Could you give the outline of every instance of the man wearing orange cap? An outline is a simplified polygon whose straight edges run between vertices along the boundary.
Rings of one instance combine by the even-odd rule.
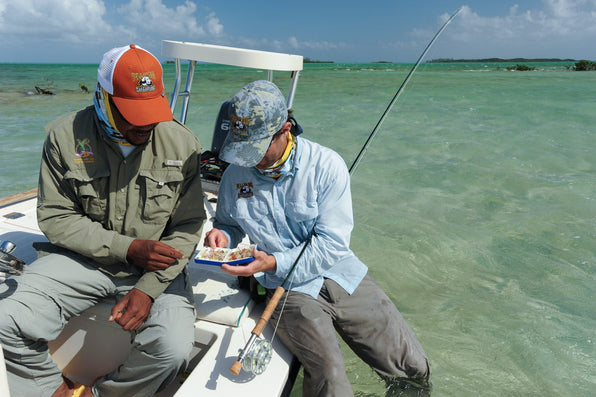
[[[72,395],[75,384],[64,377],[50,358],[47,343],[57,337],[68,320],[106,298],[117,298],[109,319],[131,333],[132,351],[123,364],[78,394],[86,396],[136,395],[149,396],[163,388],[187,365],[194,338],[194,310],[193,295],[185,266],[199,240],[205,216],[203,206],[196,206],[196,197],[202,197],[199,167],[201,147],[194,134],[173,118],[164,90],[161,65],[153,55],[138,46],[131,45],[112,49],[105,54],[99,67],[94,105],[62,117],[46,127],[48,135],[43,149],[38,194],[38,223],[50,243],[37,245],[40,258],[28,266],[23,275],[14,277],[13,288],[0,293],[0,342],[3,346],[12,396],[51,396]]]

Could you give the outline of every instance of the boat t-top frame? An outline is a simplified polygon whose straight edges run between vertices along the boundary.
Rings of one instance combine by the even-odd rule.
[[[292,107],[300,71],[303,69],[303,56],[263,51],[198,43],[163,40],[162,45],[162,55],[175,59],[176,75],[173,91],[170,100],[171,111],[174,113],[178,97],[182,97],[182,106],[179,121],[185,123],[188,110],[188,106],[196,63],[200,62],[267,70],[267,80],[272,81],[274,71],[283,71],[291,73],[290,85],[287,98],[288,109]],[[189,63],[184,90],[181,91],[181,61],[187,59]]]

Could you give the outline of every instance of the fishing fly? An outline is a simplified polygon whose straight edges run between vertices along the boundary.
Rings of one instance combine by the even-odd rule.
[[[277,287],[265,308],[257,323],[251,332],[251,335],[244,348],[241,350],[237,359],[231,367],[229,371],[237,376],[242,368],[257,375],[264,372],[271,359],[272,354],[271,352],[272,346],[270,342],[259,337],[277,306],[286,289],[285,285],[289,282],[288,291],[291,286],[291,277],[302,255],[316,233],[313,227],[306,240],[299,254],[295,260],[286,277],[282,284]],[[463,7],[460,7],[457,11],[453,13],[432,38],[423,51],[392,98],[382,115],[371,132],[351,165],[349,169],[350,176],[357,167],[370,144],[390,111],[401,95],[407,84],[429,50],[433,44],[447,26],[459,13]]]

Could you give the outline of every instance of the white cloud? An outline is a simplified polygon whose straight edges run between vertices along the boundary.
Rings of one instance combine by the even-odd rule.
[[[587,39],[593,42],[596,38],[596,25],[594,19],[596,12],[596,2],[584,0],[543,0],[544,8],[524,10],[518,5],[512,6],[506,16],[482,16],[475,12],[469,6],[464,6],[461,12],[445,32],[445,46],[451,49],[459,48],[460,57],[561,57],[574,57],[580,50],[582,45],[585,54]],[[449,16],[441,15],[442,20]]]
[[[27,61],[27,57],[35,58],[24,49],[39,46],[38,51],[45,56],[54,52],[69,52],[67,61],[75,57],[78,51],[86,51],[85,57],[90,57],[92,52],[96,55],[92,58],[83,60],[88,61],[96,58],[98,54],[115,45],[137,43],[158,55],[162,39],[183,40],[200,40],[209,37],[216,38],[223,35],[224,27],[214,13],[207,13],[201,24],[197,19],[197,7],[195,2],[187,0],[175,6],[169,7],[165,5],[163,0],[131,0],[124,4],[113,5],[116,0],[0,0],[0,33],[5,44],[6,51],[0,55],[0,59],[6,58],[10,60]]]
[[[219,44],[229,45],[266,51],[274,51],[286,53],[290,49],[293,53],[300,54],[304,54],[305,51],[313,50],[319,53],[324,53],[327,51],[336,50],[340,50],[347,47],[345,43],[336,43],[328,41],[301,41],[295,36],[288,37],[287,39],[281,39],[271,40],[266,38],[256,39],[243,36],[245,37],[238,37],[231,41],[228,37]]]
[[[288,39],[288,45],[293,49],[298,49],[300,45],[298,39],[295,37],[293,36]]]
[[[160,0],[131,0],[130,2],[118,8],[118,12],[136,37],[142,37],[148,35],[165,38],[165,36],[173,37],[180,36],[199,38],[205,37],[207,35],[205,27],[199,24],[195,16],[196,10],[196,6],[194,2],[186,0],[183,4],[170,9]],[[212,13],[207,18],[207,31],[211,34],[219,34],[224,29]]]
[[[206,22],[207,32],[212,35],[215,36],[221,36],[223,33],[224,28],[219,19],[215,15],[215,13],[211,13],[205,18]]]
[[[300,41],[296,36],[292,36],[284,40],[276,40],[272,41],[266,40],[261,41],[260,44],[266,46],[267,50],[285,52],[289,49],[297,53],[302,53],[306,51],[313,50],[320,53],[327,51],[339,50],[347,48],[346,44],[341,42],[337,43],[329,41]]]
[[[0,0],[0,28],[3,50],[0,54],[0,61],[81,61],[85,62],[94,61],[102,52],[114,45],[136,43],[159,55],[162,40],[199,41],[273,51],[290,51],[311,57],[338,60],[360,60],[383,59],[401,61],[413,61],[449,14],[440,15],[435,26],[418,27],[407,32],[381,36],[377,40],[395,37],[393,41],[382,44],[366,42],[367,38],[343,36],[342,41],[305,39],[298,34],[273,39],[266,36],[265,30],[253,29],[238,29],[237,15],[226,14],[225,19],[206,7],[198,9],[199,0],[126,0],[122,5],[120,0]],[[428,57],[474,58],[485,57],[568,57],[577,59],[593,52],[591,48],[596,40],[596,0],[543,0],[540,7],[529,8],[521,1],[500,16],[483,14],[481,6],[476,9],[466,5],[435,44]],[[323,29],[319,36],[330,37]],[[232,30],[223,29],[226,22]]]
[[[97,0],[4,0],[0,12],[0,34],[5,35],[13,35],[38,36],[44,39],[58,39],[62,37],[71,40],[84,40],[86,36],[92,36],[102,32],[106,23],[103,18],[106,11],[103,1]]]

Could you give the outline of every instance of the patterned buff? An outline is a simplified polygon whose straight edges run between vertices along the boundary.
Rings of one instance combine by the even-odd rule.
[[[103,89],[98,82],[94,96],[94,104],[96,112],[106,134],[111,140],[118,144],[124,156],[126,157],[134,150],[135,146],[129,143],[120,133],[116,128],[107,92]]]
[[[283,155],[277,163],[266,169],[257,169],[264,175],[276,179],[283,175],[288,173],[292,169],[295,152],[296,142],[292,133],[288,133],[288,143],[285,150]]]

